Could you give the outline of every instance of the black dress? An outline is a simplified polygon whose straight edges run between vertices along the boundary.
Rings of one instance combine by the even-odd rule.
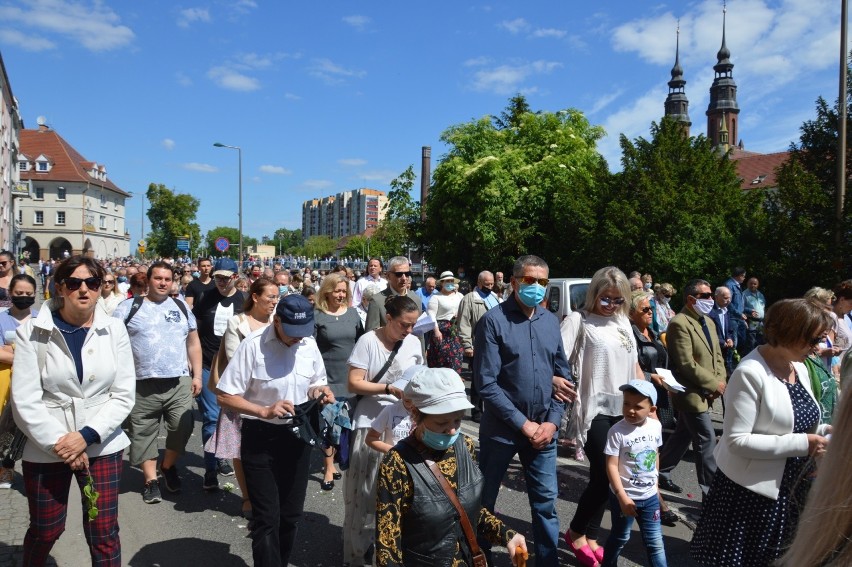
[[[708,494],[703,504],[703,513],[694,534],[690,550],[692,558],[703,564],[717,566],[770,566],[783,552],[794,537],[799,517],[811,485],[815,466],[809,456],[787,458],[777,501],[756,493],[732,481],[720,470],[716,472]],[[798,379],[794,385],[785,381],[791,399],[794,416],[794,433],[810,432],[819,422],[820,410]]]

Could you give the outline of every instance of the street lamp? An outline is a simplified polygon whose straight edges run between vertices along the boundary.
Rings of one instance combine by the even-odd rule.
[[[238,255],[239,263],[239,269],[242,270],[243,262],[243,232],[242,195],[241,152],[241,148],[236,146],[226,145],[218,142],[213,144],[214,147],[223,148],[234,149],[238,151],[239,179],[239,194],[238,192],[239,204],[238,214],[239,222],[239,251]]]

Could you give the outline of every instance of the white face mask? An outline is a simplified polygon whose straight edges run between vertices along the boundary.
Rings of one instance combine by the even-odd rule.
[[[660,298],[660,302],[664,304],[664,305],[668,305],[670,302],[670,298],[665,296],[664,296]]]
[[[714,301],[711,299],[697,299],[694,307],[696,311],[704,315],[708,315],[714,305]]]

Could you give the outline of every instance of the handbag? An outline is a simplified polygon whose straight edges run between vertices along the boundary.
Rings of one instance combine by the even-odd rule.
[[[473,567],[487,567],[487,563],[486,558],[479,546],[476,536],[469,519],[464,509],[459,501],[455,491],[449,483],[437,464],[432,460],[426,457],[425,448],[419,453],[426,464],[456,510],[461,525],[472,554]]]
[[[582,353],[585,346],[585,331],[584,326],[585,312],[579,311],[580,316],[571,353],[568,360],[569,366],[575,386],[577,389],[577,395],[574,401],[567,407],[560,425],[560,437],[569,440],[580,438],[580,430],[582,426],[583,416],[582,418],[583,411],[580,393],[580,387],[582,364]]]

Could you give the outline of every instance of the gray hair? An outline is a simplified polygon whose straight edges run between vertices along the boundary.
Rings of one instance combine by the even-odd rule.
[[[714,293],[714,297],[719,297],[722,293],[727,292],[731,295],[731,293],[730,289],[726,286],[720,286],[715,289]]]
[[[483,270],[483,271],[479,273],[477,280],[478,283],[482,282],[485,277],[491,276],[493,279],[494,275],[491,272],[487,270]]]
[[[549,271],[549,267],[545,261],[539,257],[534,255],[525,255],[518,258],[514,264],[513,269],[513,277],[518,278],[522,276],[526,267],[530,266],[543,268]]]
[[[636,312],[640,303],[645,300],[650,300],[652,296],[650,292],[643,290],[636,290],[631,293],[629,301],[630,305],[629,309],[631,314],[632,313]]]
[[[395,271],[393,268],[396,266],[404,264],[410,264],[409,259],[403,256],[396,256],[391,258],[388,262],[388,271]]]
[[[693,279],[687,283],[684,289],[684,297],[695,295],[698,291],[698,288],[704,286],[710,287],[710,283],[705,280],[701,279]]]

